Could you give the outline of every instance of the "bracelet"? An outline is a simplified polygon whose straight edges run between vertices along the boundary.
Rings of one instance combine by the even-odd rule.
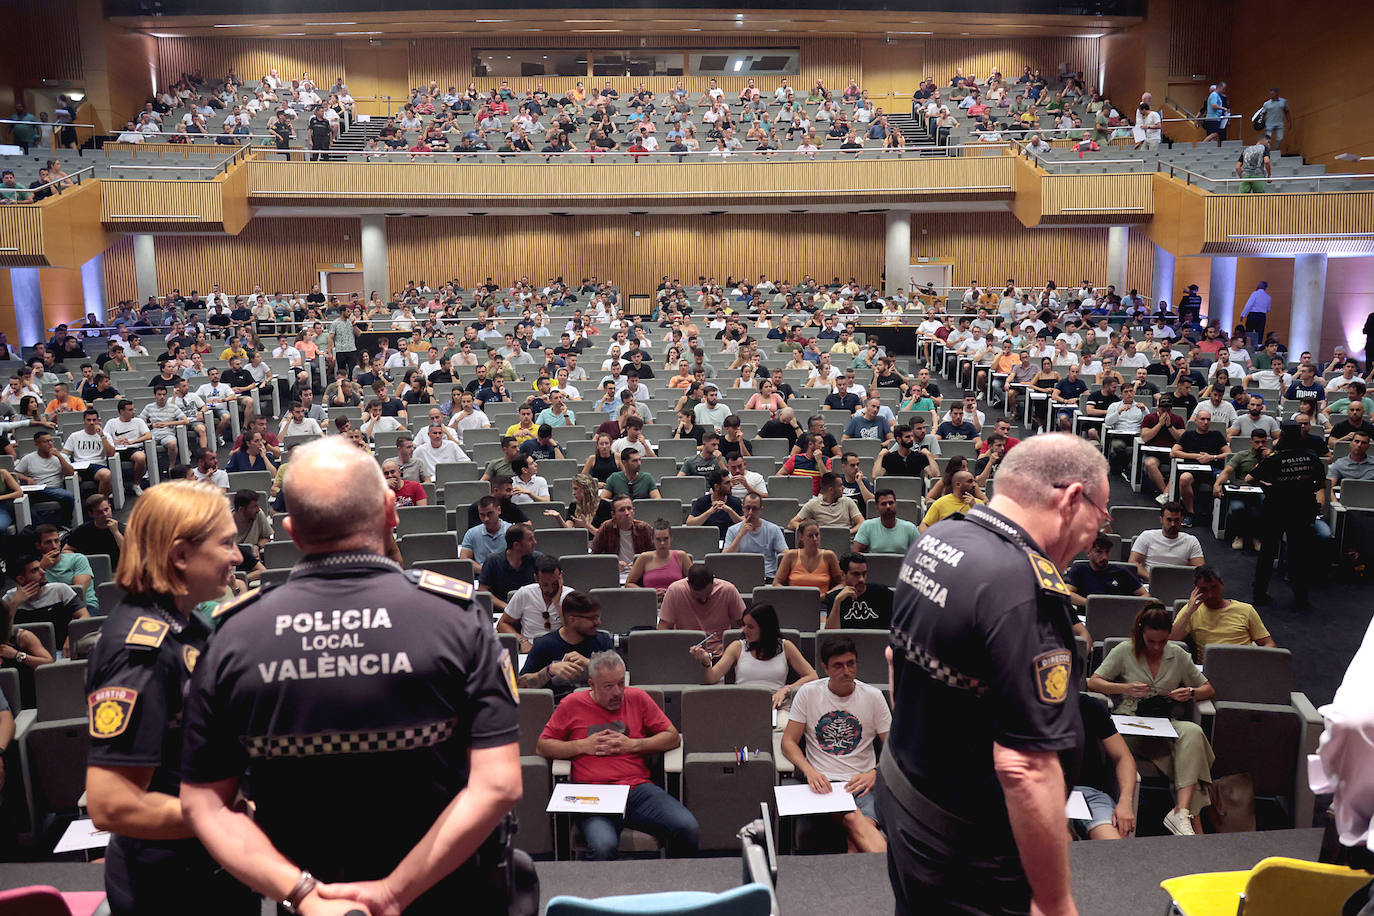
[[[317,885],[316,879],[307,870],[302,870],[296,884],[286,898],[281,901],[282,908],[292,914],[299,913],[299,908],[302,902],[310,893],[314,891]]]

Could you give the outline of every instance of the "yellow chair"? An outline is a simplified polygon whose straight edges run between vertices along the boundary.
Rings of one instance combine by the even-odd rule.
[[[1339,916],[1343,904],[1354,892],[1371,880],[1371,874],[1361,870],[1283,857],[1270,857],[1261,861],[1250,871],[1217,872],[1181,876],[1161,881],[1161,887],[1172,896],[1169,913],[1184,916],[1333,916]]]

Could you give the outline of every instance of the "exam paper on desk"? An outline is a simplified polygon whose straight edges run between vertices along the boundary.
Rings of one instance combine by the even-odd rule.
[[[815,793],[808,784],[774,786],[776,804],[780,817],[841,812],[856,810],[857,806],[852,794],[845,790],[845,782],[831,782],[831,792],[823,794]]]
[[[623,815],[626,809],[629,787],[621,785],[600,785],[561,783],[555,785],[546,810],[552,813]]]
[[[1177,738],[1178,734],[1170,719],[1161,717],[1149,717],[1118,715],[1113,715],[1112,719],[1118,731],[1124,735],[1135,735],[1149,737]]]

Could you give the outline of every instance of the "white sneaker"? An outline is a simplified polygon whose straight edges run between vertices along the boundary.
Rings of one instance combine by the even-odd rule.
[[[1156,501],[1158,505],[1162,506],[1166,505],[1169,501],[1169,495],[1162,493],[1156,497]]]
[[[136,483],[132,487],[132,491],[135,496],[139,496],[143,494],[143,488],[140,484]]]
[[[1171,833],[1181,836],[1192,836],[1196,835],[1191,824],[1191,820],[1188,812],[1176,809],[1171,811],[1163,818],[1163,824]]]
[[[1243,537],[1235,537],[1231,543],[1231,548],[1234,550],[1242,550],[1245,546]]]

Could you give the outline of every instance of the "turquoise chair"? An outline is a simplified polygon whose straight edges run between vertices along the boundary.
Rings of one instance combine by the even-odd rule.
[[[764,884],[752,883],[719,894],[695,891],[683,891],[606,897],[590,899],[561,895],[549,901],[545,916],[615,916],[619,914],[655,914],[659,916],[769,916],[772,902],[772,893]]]

